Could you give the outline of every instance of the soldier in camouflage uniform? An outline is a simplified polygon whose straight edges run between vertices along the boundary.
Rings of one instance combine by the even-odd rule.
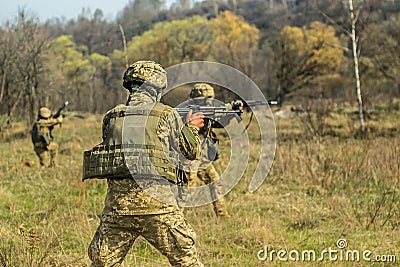
[[[235,117],[227,115],[219,121],[211,120],[209,128],[207,125],[210,119],[206,118],[205,121],[205,126],[201,128],[199,132],[201,140],[202,152],[202,156],[199,165],[191,167],[187,175],[189,178],[189,186],[195,186],[198,180],[205,184],[210,184],[220,178],[218,172],[217,172],[213,162],[218,159],[217,140],[217,135],[211,128],[220,128],[228,124],[230,120]],[[190,95],[191,99],[189,100],[188,105],[212,105],[212,100],[215,96],[214,89],[211,85],[204,83],[196,83],[192,89]],[[211,195],[218,199],[213,202],[214,213],[218,216],[227,218],[231,217],[227,209],[226,202],[221,192],[222,190],[217,186],[210,186]],[[205,142],[206,137],[213,142]],[[227,104],[228,108],[232,108],[231,104]],[[237,105],[234,109],[240,109]],[[211,153],[210,150],[216,151]]]
[[[32,141],[34,145],[34,149],[39,159],[41,166],[46,166],[47,153],[50,152],[50,167],[57,167],[58,144],[53,141],[52,131],[55,126],[62,123],[63,117],[61,116],[54,118],[51,117],[51,110],[46,107],[42,107],[39,111],[38,119],[34,124],[31,131],[31,135]]]
[[[107,178],[108,187],[105,205],[98,228],[88,249],[89,258],[93,261],[91,267],[104,266],[121,266],[125,257],[137,238],[141,236],[167,257],[172,266],[203,266],[198,257],[195,246],[196,235],[194,231],[183,215],[178,206],[164,203],[152,197],[138,185],[138,179],[157,175],[153,173],[142,173],[136,177],[132,176],[128,178]],[[166,73],[160,64],[150,61],[139,61],[126,68],[123,79],[123,86],[129,90],[130,94],[126,105],[119,105],[107,113],[103,120],[103,144],[111,146],[121,144],[122,140],[122,126],[128,106],[134,110],[139,110],[137,120],[144,114],[149,114],[149,120],[157,119],[158,125],[146,125],[146,139],[155,141],[151,146],[145,145],[148,154],[156,154],[160,144],[169,151],[179,151],[188,159],[192,160],[200,155],[198,129],[204,125],[202,113],[188,114],[187,119],[188,123],[184,125],[178,113],[172,108],[159,102],[162,92],[166,87],[167,78]],[[176,183],[177,179],[175,171],[169,171],[171,165],[158,173],[163,177]]]

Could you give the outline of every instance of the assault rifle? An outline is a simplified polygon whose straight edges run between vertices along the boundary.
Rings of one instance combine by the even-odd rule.
[[[57,112],[51,117],[53,118],[57,118],[61,116],[62,114],[61,112],[68,106],[69,102],[67,100],[63,105],[63,106],[59,108]]]
[[[253,107],[264,105],[277,105],[278,103],[277,101],[273,101],[269,100],[268,101],[252,100],[243,102],[242,100],[236,100],[231,102],[232,108],[233,109],[229,109],[225,106],[213,106],[199,105],[197,104],[193,105],[189,105],[185,107],[176,107],[175,110],[179,113],[181,117],[184,117],[191,109],[193,113],[202,112],[206,118],[213,118],[227,116],[234,116],[235,114],[239,115],[236,120],[241,121],[240,116],[243,112],[243,109],[239,108],[241,107],[245,108],[246,107],[255,108]]]
[[[187,113],[188,113],[191,109],[193,113],[202,112],[206,118],[213,118],[226,116],[230,115],[233,116],[237,114],[238,115],[242,113],[242,110],[231,110],[224,106],[207,106],[199,105],[195,104],[197,105],[189,105],[185,107],[176,107],[175,109],[179,114],[181,117],[185,117]],[[236,118],[240,121],[239,117]]]

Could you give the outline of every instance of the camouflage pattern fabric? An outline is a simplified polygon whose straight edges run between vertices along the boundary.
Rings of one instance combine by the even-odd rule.
[[[213,164],[212,163],[205,167],[203,166],[200,170],[196,170],[191,168],[191,172],[187,172],[189,179],[188,186],[191,187],[200,186],[199,180],[204,184],[210,184],[215,181],[217,181],[220,177]],[[212,203],[214,211],[217,216],[228,217],[230,216],[228,212],[226,202],[222,194],[222,189],[218,186],[210,186],[210,192],[214,199],[218,199]]]
[[[177,209],[177,207],[164,204],[153,198],[146,193],[131,179],[108,179],[108,190],[106,198],[104,211],[106,214],[133,215],[158,214],[171,212]],[[183,123],[178,113],[170,107],[162,116],[158,126],[157,135],[163,146],[169,148],[179,151],[188,159],[196,159],[200,154],[198,127],[190,124],[187,126],[192,136],[180,134],[179,129],[184,128]],[[131,101],[129,105],[143,105],[153,101],[152,97],[139,93],[135,93],[130,96]],[[104,140],[107,138],[110,121],[106,113],[103,123],[103,136]],[[194,138],[196,141],[192,142]]]
[[[58,144],[54,142],[51,142],[47,147],[42,144],[44,143],[39,143],[35,144],[34,149],[39,159],[40,165],[43,166],[47,166],[46,162],[47,160],[47,154],[50,153],[50,167],[58,167],[57,159],[58,155]]]
[[[33,127],[37,127],[38,129],[36,133],[32,128],[32,142],[35,143],[39,142],[43,142],[43,139],[39,136],[48,136],[46,137],[50,139],[51,142],[52,138],[52,131],[54,127],[55,126],[63,122],[63,117],[61,116],[57,118],[46,118],[48,119],[42,118],[38,119],[35,123]]]
[[[207,135],[212,135],[213,139],[218,136],[212,130],[212,128],[217,127],[222,127],[222,124],[227,125],[233,117],[226,116],[225,118],[221,118],[218,122],[212,120],[211,127],[211,134],[206,128],[206,126],[200,129],[199,135],[201,144],[205,144],[201,146],[201,156],[200,160],[196,161],[197,166],[192,163],[189,171],[185,172],[189,178],[188,185],[193,187],[201,185],[197,182],[201,181],[204,184],[209,184],[213,182],[218,180],[220,177],[214,165],[214,162],[210,162],[208,157],[210,148],[204,143],[204,138],[211,138]],[[220,195],[222,195],[222,189],[211,186],[210,189],[210,193],[218,199],[213,204],[214,211],[217,216],[230,217],[224,197]],[[189,100],[188,105],[207,105],[208,98],[204,97],[197,97]],[[196,89],[202,89],[204,84],[203,83],[199,84],[195,84],[199,87]]]
[[[120,266],[129,250],[134,243],[138,236],[142,236],[165,256],[167,257],[172,266],[204,266],[197,258],[197,253],[195,247],[196,234],[180,211],[157,215],[122,216],[114,215],[115,216],[107,215],[102,216],[100,224],[89,247],[89,256],[92,261],[92,267],[106,266]]]
[[[45,107],[41,107],[39,111],[39,115],[43,118],[47,119],[50,118],[51,114],[51,110],[49,108]]]
[[[100,224],[90,245],[88,253],[90,258],[93,262],[92,266],[120,266],[126,254],[138,236],[142,236],[167,257],[173,266],[203,266],[198,259],[195,247],[195,233],[185,219],[177,206],[165,204],[150,196],[138,186],[134,179],[107,179],[108,189]],[[188,159],[196,159],[200,154],[198,127],[193,125],[184,126],[179,114],[171,108],[167,108],[161,116],[156,134],[163,146],[180,152]],[[134,91],[129,97],[129,105],[135,106],[144,105],[156,101],[150,95]],[[103,119],[103,141],[109,138],[114,132],[109,131],[113,128],[111,119],[108,112]],[[164,187],[160,187],[159,193],[163,193]],[[183,126],[186,130],[181,133]],[[114,137],[117,139],[122,137]]]
[[[162,89],[166,88],[167,84],[167,77],[166,72],[161,65],[152,61],[138,61],[128,67],[124,74],[123,79],[123,86],[132,92],[132,86],[139,83],[140,84],[145,82],[144,86],[150,87],[152,86],[157,88]]]
[[[39,159],[41,166],[47,166],[46,162],[47,160],[47,153],[50,153],[50,167],[57,167],[58,144],[53,141],[52,131],[54,127],[58,124],[62,123],[63,118],[61,116],[57,118],[42,118],[35,122],[32,131],[32,140],[34,147],[34,149]]]

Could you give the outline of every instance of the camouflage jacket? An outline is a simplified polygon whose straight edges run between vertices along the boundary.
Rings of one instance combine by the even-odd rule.
[[[177,206],[163,203],[150,196],[137,185],[134,179],[108,179],[108,187],[103,214],[133,215],[158,214],[167,213],[178,209]],[[179,151],[188,159],[194,159],[200,156],[199,136],[198,133],[199,128],[191,124],[184,126],[179,114],[171,108],[165,111],[162,116],[159,124],[157,128],[157,135],[163,146],[175,151]],[[151,103],[155,100],[146,94],[139,93],[135,93],[129,97],[131,98],[127,105],[136,106]],[[103,120],[103,140],[105,140],[108,134],[110,119],[108,111]],[[186,131],[179,131],[185,127]],[[189,140],[195,140],[195,142],[190,142]]]
[[[46,119],[42,118],[36,121],[33,126],[31,131],[31,135],[32,141],[35,146],[47,146],[53,140],[52,131],[54,127],[58,124],[62,123],[63,117],[61,116],[57,118],[48,118]]]
[[[236,116],[230,114],[224,116],[213,118],[204,118],[204,126],[199,130],[201,153],[201,157],[193,163],[190,167],[191,171],[197,171],[198,167],[205,168],[212,162],[218,159],[219,155],[218,146],[218,136],[213,129],[219,128],[223,128],[231,122]],[[232,109],[231,104],[224,104],[217,100],[212,98],[196,97],[188,100],[185,104],[188,106],[192,105],[209,106],[218,106],[225,105],[228,109]]]

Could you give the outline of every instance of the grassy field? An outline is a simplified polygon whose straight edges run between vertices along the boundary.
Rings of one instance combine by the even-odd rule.
[[[380,108],[370,113],[366,125],[369,131],[366,138],[359,138],[354,133],[357,127],[357,118],[353,113],[340,110],[320,118],[301,116],[276,118],[277,136],[277,150],[271,171],[263,185],[252,194],[247,191],[254,162],[250,164],[246,173],[239,183],[226,197],[232,218],[228,219],[215,218],[211,205],[185,209],[186,216],[198,234],[198,248],[202,261],[209,266],[400,266],[400,136],[399,109],[388,110]],[[0,238],[0,266],[88,266],[87,249],[98,223],[106,191],[106,181],[96,180],[81,182],[82,152],[100,142],[102,115],[75,115],[71,113],[66,118],[61,131],[58,127],[54,132],[60,146],[59,169],[40,168],[29,138],[12,138],[21,135],[18,122],[12,129],[3,130],[3,140],[0,144]],[[144,240],[139,239],[125,260],[125,266],[169,266],[167,260]],[[324,261],[300,260],[304,251],[315,251],[317,259],[324,254]],[[346,259],[346,252],[360,251],[361,260]],[[249,128],[250,138],[256,138],[254,122]],[[227,159],[220,159],[219,168],[223,168]],[[362,260],[363,251],[371,261]],[[336,243],[348,245],[340,250]],[[329,250],[331,257],[339,257],[334,261],[329,259]],[[379,257],[386,262],[372,261]],[[222,154],[226,153],[226,149],[222,143]]]

